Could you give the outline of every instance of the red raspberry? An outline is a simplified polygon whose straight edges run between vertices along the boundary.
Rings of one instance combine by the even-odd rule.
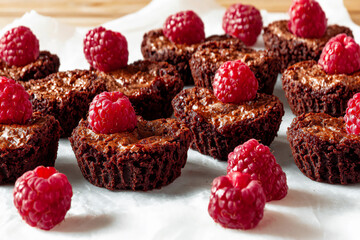
[[[326,73],[331,74],[350,74],[356,71],[360,70],[360,49],[359,45],[355,42],[353,38],[344,34],[339,34],[328,41],[323,49],[318,62],[323,68]]]
[[[226,228],[241,229],[250,229],[255,227],[259,222],[262,219],[265,205],[265,195],[262,187],[259,181],[251,179],[250,175],[237,172],[233,172],[225,176],[218,177],[213,180],[210,199],[208,209],[209,214],[214,220],[216,222]]]
[[[183,11],[169,16],[166,20],[163,26],[163,34],[174,43],[185,44],[192,44],[200,42],[205,39],[204,25],[200,17],[194,12],[190,10],[191,11]]]
[[[255,139],[251,139],[243,144],[236,147],[233,152],[228,155],[228,164],[227,171],[228,173],[235,172],[240,172],[250,174],[252,180],[259,180],[261,183],[265,193],[266,197],[266,201],[279,200],[285,197],[287,193],[288,188],[286,180],[286,176],[281,167],[276,161],[275,157],[270,151],[268,147],[258,143]]]
[[[33,33],[29,28],[23,26],[19,26],[8,31],[4,34],[0,40],[0,57],[9,65],[21,66],[25,65],[34,61],[38,58],[40,50],[39,49],[39,41]]]
[[[106,134],[127,131],[132,131],[136,127],[137,121],[135,112],[129,100],[123,93],[119,92],[103,92],[94,98],[90,105],[88,120],[91,127],[94,132]]]
[[[229,7],[226,11],[223,17],[222,23],[222,27],[226,33],[243,41],[246,45],[250,46],[255,44],[257,38],[261,32],[263,24],[261,15],[258,9],[253,6],[241,4],[234,4]]]
[[[13,80],[5,77],[0,77],[0,123],[7,124],[15,123],[20,124],[24,124],[27,120],[31,118],[33,110],[29,94],[25,91],[24,87]]]
[[[64,174],[60,173],[53,167],[46,167],[40,166],[31,171],[25,173],[20,177],[16,181],[13,193],[15,206],[24,220],[32,227],[37,227],[44,230],[49,230],[62,221],[64,218],[71,205],[72,188],[67,178]]]
[[[128,51],[127,40],[122,34],[118,32],[114,32],[110,30],[106,30],[105,28],[100,26],[89,31],[84,39],[84,48],[83,48],[86,59],[92,67],[101,71],[107,72],[121,68],[127,65],[129,52]]]
[[[247,65],[239,60],[234,61],[230,61],[226,62],[220,66],[220,68],[216,71],[213,83],[213,87],[215,96],[221,101],[225,103],[235,103],[235,104],[254,99],[258,88],[258,82],[254,74]]]
[[[318,38],[322,37],[325,33],[327,26],[327,19],[325,14],[320,5],[314,0],[294,0],[292,4],[289,9],[289,13],[290,19],[288,22],[288,30],[297,36],[305,38]]]
[[[344,120],[346,124],[346,130],[348,134],[351,134],[360,135],[360,93],[357,93],[349,100],[347,105],[348,105],[345,116],[344,115]]]

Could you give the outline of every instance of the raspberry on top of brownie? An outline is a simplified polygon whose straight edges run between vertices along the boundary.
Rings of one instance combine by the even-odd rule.
[[[173,100],[174,115],[188,126],[192,132],[193,136],[191,147],[204,154],[209,155],[220,160],[227,160],[228,154],[238,145],[252,138],[258,139],[264,144],[268,145],[272,142],[278,131],[284,111],[283,106],[277,97],[261,93],[257,93],[258,83],[253,73],[247,65],[238,60],[231,62],[227,62],[222,65],[216,73],[213,85],[214,92],[206,88],[196,87],[182,90]]]
[[[20,26],[9,30],[0,38],[0,76],[4,76],[19,81],[27,81],[31,79],[38,79],[43,78],[50,74],[58,71],[60,63],[58,56],[47,51],[40,51],[38,39],[28,27]]]
[[[42,115],[36,111],[34,114],[29,94],[25,91],[24,87],[14,80],[4,77],[0,77],[0,153],[1,157],[0,162],[0,184],[12,183],[25,172],[31,170],[40,165],[49,166],[54,166],[55,160],[57,155],[58,145],[60,134],[60,126],[58,122],[53,116],[47,115]]]
[[[320,5],[314,0],[294,0],[289,9],[290,20],[280,20],[269,24],[264,30],[263,38],[264,38],[265,47],[273,52],[275,56],[279,57],[281,61],[281,70],[283,71],[288,67],[298,62],[309,60],[318,60],[324,46],[329,39],[341,33],[344,33],[349,36],[353,37],[352,31],[347,27],[336,25],[327,25],[327,18]]]
[[[69,139],[83,176],[92,184],[112,190],[126,189],[146,191],[162,187],[169,184],[179,177],[187,159],[187,153],[191,138],[190,131],[185,125],[174,119],[166,118],[149,121],[137,116],[128,98],[122,92],[103,92],[94,98],[91,104],[87,120],[81,120]]]
[[[360,91],[360,46],[350,37],[344,34],[339,34],[328,41],[323,50],[318,63],[313,60],[305,61],[297,63],[287,69],[283,74],[282,79],[285,95],[294,114],[298,115],[309,112],[323,112],[337,117],[344,116],[348,100],[356,93]]]

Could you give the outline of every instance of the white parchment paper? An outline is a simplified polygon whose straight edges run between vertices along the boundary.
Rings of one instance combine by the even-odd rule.
[[[79,240],[86,239],[205,239],[360,239],[360,185],[356,184],[345,186],[317,183],[305,177],[298,169],[294,163],[289,145],[286,139],[286,130],[294,116],[290,110],[281,87],[281,82],[279,77],[274,92],[284,104],[286,111],[278,136],[270,146],[286,174],[289,188],[288,194],[283,200],[267,203],[263,219],[255,229],[245,231],[225,229],[214,223],[207,211],[211,183],[214,178],[226,174],[226,163],[218,161],[189,149],[187,163],[180,177],[171,184],[161,189],[147,192],[111,191],[93,186],[84,179],[79,169],[68,140],[61,138],[55,167],[68,176],[73,188],[72,206],[63,222],[50,231],[45,231],[30,227],[21,218],[13,204],[12,191],[13,185],[0,186],[0,239],[75,239]],[[197,12],[204,21],[207,35],[214,34],[222,34],[221,21],[225,9],[216,4],[213,0],[153,0],[148,6],[133,14],[102,24],[107,28],[121,32],[127,37],[130,53],[129,62],[141,59],[140,46],[143,34],[150,29],[161,27],[167,16],[178,11],[191,9]],[[40,40],[40,48],[58,54],[61,60],[60,70],[83,69],[89,67],[82,53],[82,41],[88,28],[78,28],[66,25],[54,19],[40,15],[32,11],[10,24],[0,31],[1,35],[7,30],[15,26],[22,25],[30,27]],[[319,0],[328,18],[329,24],[335,23],[348,26],[352,29],[356,40],[360,43],[360,28],[352,22],[341,0]],[[261,10],[265,26],[275,20],[287,18],[287,13],[269,13]],[[260,48],[265,47],[260,36],[255,47]]]

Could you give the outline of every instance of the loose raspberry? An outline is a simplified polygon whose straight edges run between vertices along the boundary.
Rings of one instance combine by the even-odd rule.
[[[246,45],[250,46],[254,45],[258,37],[261,32],[263,24],[261,15],[259,10],[253,6],[241,4],[234,4],[229,7],[226,11],[223,17],[222,23],[222,27],[226,33],[243,41]]]
[[[123,93],[119,92],[103,92],[94,98],[90,105],[88,120],[91,127],[94,132],[106,134],[127,131],[131,131],[135,128],[137,123],[136,116],[134,109],[131,104],[129,100]]]
[[[261,183],[265,193],[266,197],[266,201],[279,200],[285,197],[287,193],[288,188],[286,180],[286,176],[281,167],[276,161],[275,157],[270,151],[268,147],[258,143],[255,139],[251,139],[243,144],[236,147],[233,152],[230,153],[228,157],[228,164],[227,171],[228,173],[235,172],[240,172],[250,174],[252,180],[259,180]]]
[[[34,61],[38,58],[40,52],[39,47],[39,41],[33,33],[28,27],[20,26],[15,28],[11,29],[4,34],[0,40],[0,56],[8,65],[23,66]]]
[[[18,124],[24,124],[27,120],[31,118],[33,110],[29,94],[25,91],[24,87],[16,82],[12,79],[9,79],[5,77],[0,77],[0,123],[7,124],[17,123]]]
[[[184,44],[192,44],[200,42],[205,39],[204,25],[200,17],[194,12],[190,10],[191,11],[183,11],[169,16],[166,20],[163,26],[163,32],[166,37],[171,41],[175,43]]]
[[[344,117],[344,120],[346,124],[346,130],[348,134],[351,134],[360,135],[360,93],[356,93],[348,102],[348,106],[346,110],[346,113]]]
[[[230,61],[226,62],[220,66],[220,68],[216,71],[213,83],[213,87],[215,96],[221,101],[227,103],[233,103],[237,104],[246,101],[251,100],[255,98],[258,87],[258,82],[254,74],[247,65],[239,60],[234,61]]]
[[[214,220],[216,222],[226,228],[241,229],[250,229],[256,227],[260,220],[262,219],[265,205],[265,195],[262,187],[259,181],[251,179],[250,175],[237,172],[233,172],[225,176],[218,177],[213,180],[210,199],[208,209],[209,214]]]
[[[92,67],[101,71],[107,72],[121,68],[127,65],[129,52],[128,51],[127,40],[121,33],[108,30],[100,26],[89,31],[84,39],[84,48],[83,48],[86,59]]]
[[[53,167],[47,167],[39,166],[33,170],[25,173],[16,180],[13,193],[15,206],[24,220],[32,227],[37,227],[44,230],[49,230],[62,221],[64,218],[71,205],[72,188],[67,178],[64,174],[60,173]]]
[[[353,38],[344,34],[339,34],[328,41],[323,49],[318,62],[323,68],[326,73],[331,74],[350,74],[359,70],[360,70],[360,49],[359,45],[355,42]]]
[[[314,0],[294,0],[292,4],[289,9],[289,13],[290,19],[288,22],[288,30],[297,36],[305,38],[318,38],[322,37],[325,33],[327,26],[327,19],[325,14],[320,5]]]

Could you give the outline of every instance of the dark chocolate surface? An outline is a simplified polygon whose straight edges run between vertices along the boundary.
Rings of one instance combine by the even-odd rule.
[[[41,51],[39,56],[37,60],[24,66],[8,66],[4,61],[0,59],[0,76],[4,76],[18,81],[28,81],[32,79],[40,79],[58,71],[60,65],[60,61],[57,55],[51,53],[47,51]]]

